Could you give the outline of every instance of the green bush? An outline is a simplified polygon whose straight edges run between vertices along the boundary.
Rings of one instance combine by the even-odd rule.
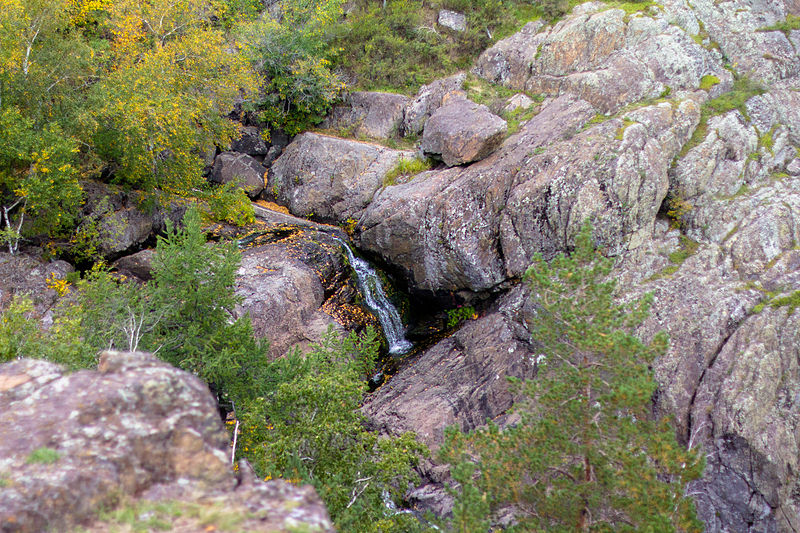
[[[330,333],[323,342],[308,354],[292,353],[270,364],[268,383],[273,384],[246,405],[239,453],[250,460],[260,475],[311,483],[320,494],[339,530],[351,532],[372,532],[377,522],[384,522],[387,531],[390,523],[403,519],[402,515],[388,516],[384,504],[385,494],[396,503],[401,499],[408,486],[416,477],[413,468],[424,449],[409,432],[399,437],[382,438],[366,429],[364,417],[359,410],[366,388],[366,377],[373,369],[380,341],[376,331],[369,329],[360,338],[353,334],[340,339]]]
[[[290,134],[296,134],[319,123],[339,96],[345,85],[331,69],[327,58],[332,25],[341,15],[341,0],[330,0],[309,4],[299,0],[281,2],[281,15],[277,21],[266,16],[244,27],[241,31],[244,52],[264,80],[260,94],[255,103],[255,108],[260,111],[262,118],[274,127],[282,129]]]

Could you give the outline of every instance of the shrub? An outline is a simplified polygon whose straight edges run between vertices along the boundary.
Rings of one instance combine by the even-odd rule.
[[[454,513],[458,531],[485,531],[490,511],[504,507],[512,509],[518,531],[703,531],[690,498],[684,495],[685,484],[701,475],[705,464],[697,451],[685,450],[678,443],[668,419],[655,419],[651,402],[657,387],[651,368],[653,358],[667,351],[667,336],[659,332],[648,345],[630,333],[646,318],[651,296],[623,306],[614,302],[615,280],[609,277],[614,260],[604,258],[593,249],[589,225],[584,225],[571,256],[558,255],[549,264],[537,256],[526,275],[534,298],[535,311],[530,321],[532,339],[540,352],[537,377],[526,381],[512,380],[517,399],[513,409],[521,421],[502,430],[494,423],[467,435],[449,427],[441,456],[458,466],[453,473],[461,484]],[[485,499],[482,508],[475,505]]]
[[[359,410],[366,387],[366,378],[373,368],[380,341],[376,332],[370,328],[360,338],[354,334],[341,338],[329,334],[321,344],[304,356],[295,351],[270,364],[268,383],[273,384],[246,406],[239,452],[250,459],[260,475],[300,481],[314,484],[340,531],[372,532],[377,521],[391,522],[393,517],[387,516],[384,497],[397,503],[416,476],[412,468],[424,449],[409,432],[399,437],[382,438],[366,429],[364,417]]]

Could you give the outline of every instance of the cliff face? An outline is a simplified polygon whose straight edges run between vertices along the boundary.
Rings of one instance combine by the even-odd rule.
[[[650,319],[639,330],[643,338],[665,329],[671,337],[670,352],[656,363],[659,411],[674,416],[682,442],[705,449],[709,462],[705,477],[691,488],[708,531],[800,531],[799,427],[800,339],[795,308],[781,303],[800,288],[800,224],[800,30],[770,28],[800,12],[798,1],[729,0],[724,2],[670,0],[635,15],[594,2],[583,4],[553,27],[535,21],[482,54],[472,70],[477,76],[516,90],[546,95],[537,113],[488,156],[471,164],[425,171],[400,184],[379,187],[366,205],[359,190],[335,201],[363,206],[346,214],[355,219],[358,245],[401,272],[411,293],[502,295],[484,315],[429,349],[372,396],[364,411],[385,431],[416,429],[430,445],[441,443],[442,428],[456,421],[466,429],[501,414],[512,402],[497,374],[530,375],[531,352],[525,330],[525,287],[513,288],[534,253],[552,254],[568,250],[584,219],[592,218],[598,245],[619,260],[615,271],[623,299],[653,291],[655,300]],[[413,132],[425,131],[425,119],[463,96],[450,78],[424,88],[404,112],[415,117]],[[321,153],[329,175],[317,176],[319,188],[335,182],[338,165],[364,149],[353,140]],[[301,184],[279,177],[282,198],[309,193],[315,182],[304,177]],[[282,177],[300,171],[278,159]],[[455,138],[474,127],[464,123],[449,133]],[[435,481],[439,472],[432,466],[428,477]],[[424,500],[433,490],[417,492]],[[420,114],[420,102],[431,104]]]

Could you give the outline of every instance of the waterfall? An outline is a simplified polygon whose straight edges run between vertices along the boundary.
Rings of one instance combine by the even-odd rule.
[[[408,352],[413,346],[404,336],[405,331],[401,320],[398,311],[385,295],[380,278],[372,267],[364,260],[355,256],[348,244],[340,239],[335,239],[343,245],[351,266],[356,274],[358,287],[366,301],[368,307],[377,315],[389,345],[389,354],[402,354]]]

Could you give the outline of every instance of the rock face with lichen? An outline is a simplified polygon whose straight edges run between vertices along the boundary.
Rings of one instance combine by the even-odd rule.
[[[204,383],[187,373],[174,368],[145,353],[104,352],[97,371],[86,370],[68,374],[59,366],[42,361],[23,359],[0,365],[0,481],[0,528],[5,532],[35,532],[81,525],[104,529],[102,525],[91,526],[100,512],[121,505],[135,505],[133,500],[170,502],[177,507],[217,506],[229,514],[240,513],[241,528],[253,531],[288,531],[301,526],[310,531],[333,531],[324,507],[310,487],[296,487],[282,482],[258,483],[245,473],[236,478],[230,464],[229,437],[219,417],[215,400]],[[190,516],[185,526],[192,531]]]

